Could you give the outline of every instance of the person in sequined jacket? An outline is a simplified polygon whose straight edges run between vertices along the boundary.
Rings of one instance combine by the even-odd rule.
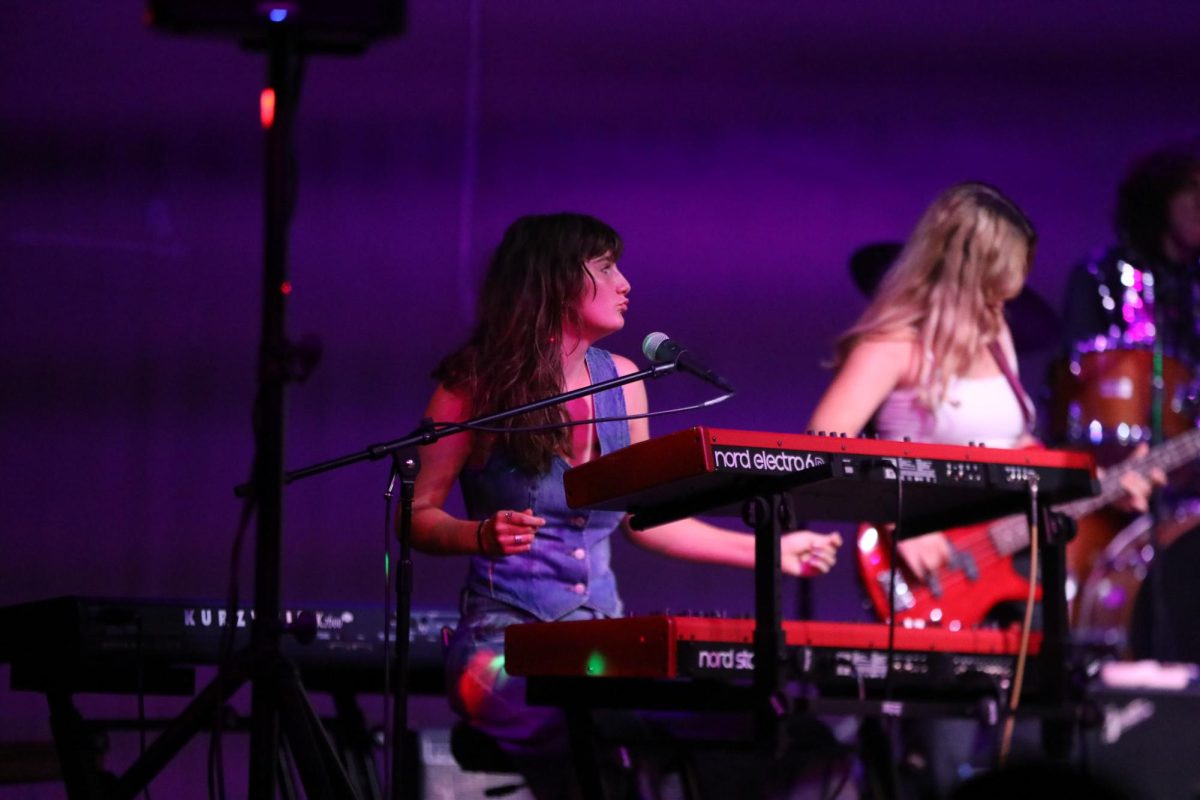
[[[1076,352],[1108,347],[1152,347],[1159,323],[1165,352],[1190,364],[1200,364],[1200,234],[1200,144],[1171,144],[1135,160],[1118,190],[1115,225],[1119,243],[1097,251],[1069,275],[1064,307],[1064,331],[1066,347]]]
[[[1158,351],[1180,369],[1184,378],[1173,378],[1164,370],[1163,429],[1169,412],[1177,423],[1189,427],[1197,412],[1195,395],[1200,376],[1200,141],[1169,144],[1135,159],[1118,188],[1115,220],[1118,243],[1096,251],[1070,274],[1064,305],[1064,347],[1068,359],[1082,359],[1094,351],[1138,349]],[[1194,531],[1200,526],[1200,472],[1193,467],[1177,471],[1155,505],[1154,527],[1144,529],[1136,541],[1155,542],[1157,552],[1152,561],[1143,554],[1150,548],[1136,546],[1137,570],[1148,568],[1133,603],[1127,630],[1129,653],[1135,657],[1174,661],[1200,660],[1200,597],[1194,586],[1195,553],[1200,543]],[[1133,455],[1143,454],[1154,432],[1152,408],[1148,418],[1117,429],[1118,446],[1143,442]],[[1091,569],[1082,535],[1072,546],[1084,577]],[[1137,520],[1111,540],[1115,543],[1137,533]],[[1114,593],[1100,602],[1122,607],[1128,601]],[[1107,431],[1097,430],[1092,445],[1106,446]],[[1113,624],[1107,617],[1100,621],[1081,619],[1082,626]],[[1102,397],[1120,397],[1113,388],[1100,387]],[[1076,444],[1081,437],[1068,428],[1067,436]],[[1143,385],[1152,385],[1149,373]]]

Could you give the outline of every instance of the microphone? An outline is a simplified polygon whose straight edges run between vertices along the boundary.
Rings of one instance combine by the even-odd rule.
[[[688,350],[661,332],[654,332],[645,337],[642,347],[643,354],[651,361],[657,363],[674,363],[677,368],[688,372],[716,386],[728,394],[732,394],[736,391],[729,382],[692,356]]]

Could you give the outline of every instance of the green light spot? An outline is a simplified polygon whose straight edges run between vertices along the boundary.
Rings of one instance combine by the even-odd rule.
[[[598,651],[593,651],[589,656],[587,662],[586,669],[587,675],[604,675],[606,671],[606,660],[602,653]]]
[[[489,664],[489,668],[496,672],[498,672],[504,668],[505,664],[505,657],[503,653],[495,655]]]

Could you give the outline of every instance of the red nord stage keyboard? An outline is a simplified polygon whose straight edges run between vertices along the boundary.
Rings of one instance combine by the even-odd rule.
[[[646,516],[651,524],[696,513],[739,513],[741,500],[765,490],[787,492],[800,519],[896,522],[898,498],[908,533],[971,523],[1023,510],[1029,503],[1029,484],[1036,481],[1042,502],[1063,502],[1097,493],[1094,460],[1090,454],[1042,449],[1001,449],[802,434],[786,434],[694,427],[633,445],[567,471],[564,479],[568,503],[575,508],[621,509]]]
[[[530,677],[751,680],[754,665],[752,620],[661,616],[524,624],[508,627],[506,634],[506,670],[511,674]],[[903,687],[950,690],[979,678],[1006,687],[1013,670],[1020,637],[1016,630],[895,629],[893,680]],[[823,686],[877,684],[887,672],[888,626],[877,624],[787,621],[783,623],[787,655],[800,676]],[[1030,643],[1031,655],[1038,652],[1042,638],[1033,633]]]

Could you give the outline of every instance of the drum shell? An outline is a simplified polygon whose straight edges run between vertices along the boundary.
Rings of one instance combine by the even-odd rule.
[[[1112,539],[1108,547],[1096,560],[1091,572],[1081,586],[1074,605],[1075,634],[1080,641],[1110,647],[1123,657],[1200,660],[1200,594],[1194,590],[1195,575],[1200,574],[1200,515],[1165,521],[1155,528],[1147,523],[1138,528],[1139,520]],[[1164,653],[1158,643],[1169,640],[1180,651]],[[1150,636],[1151,629],[1158,629],[1158,635]]]
[[[1196,577],[1200,572],[1200,519],[1190,518],[1169,523],[1158,534],[1159,541],[1158,552],[1139,591],[1132,611],[1129,629],[1130,653],[1134,659],[1152,659],[1164,662],[1187,662],[1200,664],[1200,594],[1197,590]]]
[[[1052,368],[1048,429],[1051,442],[1080,445],[1134,445],[1151,439],[1153,351],[1145,349],[1108,349],[1078,354]],[[1195,412],[1191,371],[1181,362],[1170,357],[1163,357],[1164,398],[1163,430],[1166,438],[1182,433],[1194,425]]]

